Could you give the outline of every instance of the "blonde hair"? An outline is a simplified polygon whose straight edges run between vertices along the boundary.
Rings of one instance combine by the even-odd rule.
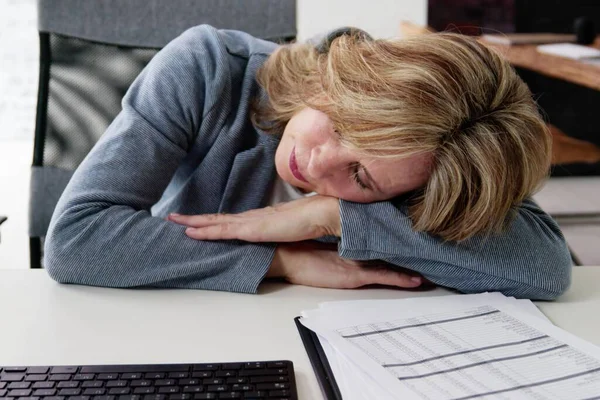
[[[404,39],[367,41],[347,35],[334,40],[326,54],[319,54],[313,46],[306,44],[294,44],[281,47],[272,54],[259,71],[257,78],[268,98],[257,105],[253,119],[256,125],[273,133],[281,133],[292,116],[306,106],[326,113],[342,136],[345,145],[369,155],[380,157],[407,157],[419,154],[432,154],[431,176],[425,186],[414,193],[409,203],[409,213],[415,230],[427,232],[447,240],[460,241],[478,234],[487,234],[501,231],[508,221],[512,210],[535,191],[548,173],[551,154],[551,138],[527,87],[505,59],[473,38],[452,33],[438,33]]]

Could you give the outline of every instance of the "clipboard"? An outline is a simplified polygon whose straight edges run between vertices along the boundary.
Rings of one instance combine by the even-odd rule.
[[[294,320],[300,336],[322,391],[326,400],[343,400],[338,386],[325,353],[316,334],[312,331],[304,326],[300,321],[300,317],[296,317]]]

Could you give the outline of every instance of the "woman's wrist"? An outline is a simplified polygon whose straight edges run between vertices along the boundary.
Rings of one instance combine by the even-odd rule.
[[[342,235],[341,223],[340,208],[340,200],[334,197],[334,201],[331,202],[330,213],[330,225],[332,228],[332,232],[333,236],[341,237]]]

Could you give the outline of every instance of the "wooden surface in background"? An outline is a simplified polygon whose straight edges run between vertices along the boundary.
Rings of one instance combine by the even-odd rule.
[[[495,49],[500,53],[513,65],[551,77],[556,78],[600,91],[600,66],[588,64],[575,60],[538,52],[535,45],[510,45],[491,43],[480,38],[479,40],[487,46]],[[600,147],[590,142],[572,137],[562,131],[556,126],[549,124],[549,129],[553,139],[552,160],[552,165],[560,165],[578,163],[591,164],[600,163]],[[400,24],[400,36],[408,36],[421,35],[436,32],[429,27],[422,26],[403,20]],[[598,37],[592,46],[600,49],[600,37]]]
[[[535,45],[509,45],[495,44],[482,40],[487,46],[495,49],[514,65],[523,68],[531,70],[547,76],[560,79],[596,90],[600,91],[600,66],[585,63],[580,61],[538,52]],[[597,38],[592,47],[600,48],[600,38]]]

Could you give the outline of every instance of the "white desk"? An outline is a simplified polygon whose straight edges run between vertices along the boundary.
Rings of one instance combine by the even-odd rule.
[[[302,310],[316,307],[320,301],[442,295],[450,292],[440,289],[423,292],[377,289],[347,291],[320,289],[280,284],[264,284],[259,295],[248,295],[203,291],[179,290],[119,290],[55,284],[44,271],[18,270],[2,270],[0,274],[0,365],[43,365],[143,363],[183,363],[281,359],[288,359],[294,362],[300,399],[322,399],[321,393],[292,319]],[[537,304],[555,324],[600,346],[600,267],[579,267],[574,269],[574,281],[570,291],[557,302]]]

